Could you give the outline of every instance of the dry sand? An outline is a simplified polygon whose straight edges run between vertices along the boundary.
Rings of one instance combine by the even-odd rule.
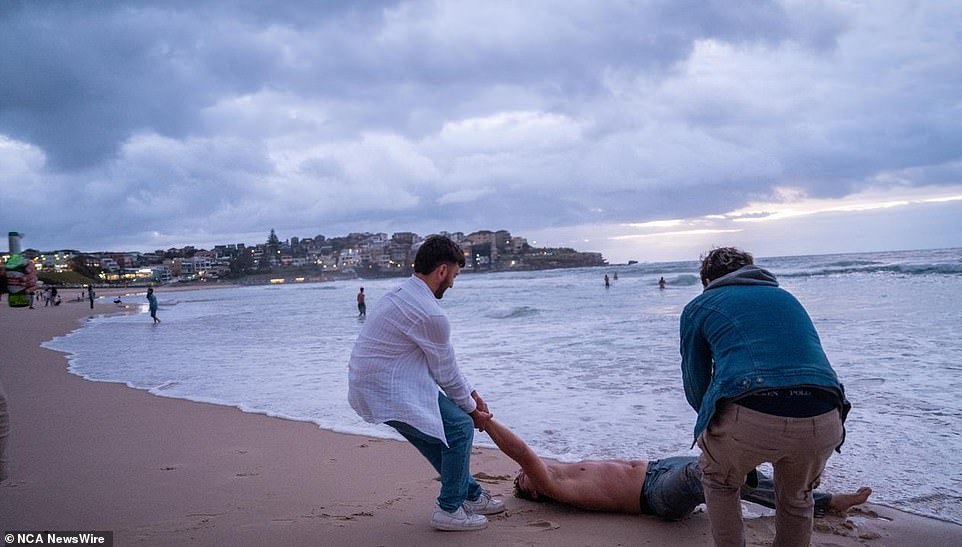
[[[588,513],[557,505],[528,502],[511,497],[514,463],[495,450],[477,449],[473,455],[473,471],[492,493],[506,501],[508,512],[492,518],[487,530],[463,533],[439,532],[430,529],[429,519],[438,488],[436,474],[409,444],[329,432],[310,424],[245,413],[233,408],[159,397],[118,384],[86,381],[67,372],[65,355],[39,347],[42,342],[75,329],[93,313],[113,313],[119,310],[110,302],[99,302],[92,313],[85,303],[69,302],[67,290],[63,306],[15,310],[0,302],[0,380],[6,388],[11,415],[10,479],[0,484],[0,530],[113,530],[115,545],[203,545],[512,546],[711,545],[707,515],[701,511],[679,522],[666,523],[650,517]],[[962,545],[962,526],[912,515],[870,503],[856,513],[817,519],[814,545],[833,546]],[[747,520],[749,545],[770,545],[774,522],[770,516]],[[145,302],[142,294],[124,298],[133,303]]]

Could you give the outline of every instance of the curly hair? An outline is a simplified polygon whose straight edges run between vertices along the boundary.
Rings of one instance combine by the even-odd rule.
[[[700,257],[701,264],[700,275],[703,286],[707,286],[712,281],[737,270],[747,265],[753,264],[753,258],[752,254],[733,247],[723,247],[719,248],[714,248]]]
[[[414,264],[415,273],[428,274],[435,270],[440,265],[446,263],[458,264],[461,268],[465,266],[464,254],[460,246],[448,237],[437,235],[431,235],[426,238],[417,251]]]
[[[517,474],[514,480],[514,496],[523,499],[530,501],[541,503],[551,502],[555,501],[549,496],[540,492],[525,489],[521,487],[520,482],[521,478],[524,474],[523,468]]]

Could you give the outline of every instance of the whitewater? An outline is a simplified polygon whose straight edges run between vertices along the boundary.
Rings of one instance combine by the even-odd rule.
[[[441,302],[452,324],[452,340],[460,365],[499,420],[510,426],[541,454],[567,461],[589,458],[657,458],[698,452],[690,449],[695,412],[686,404],[682,386],[678,340],[679,313],[701,290],[695,261],[514,273],[462,274]],[[962,249],[758,258],[809,311],[829,357],[853,404],[842,452],[831,457],[821,486],[829,491],[853,490],[864,484],[876,490],[872,501],[962,524],[962,430]],[[68,354],[70,372],[94,381],[120,382],[158,395],[239,407],[244,411],[316,423],[320,428],[375,437],[400,438],[388,427],[364,423],[347,404],[347,361],[360,324],[354,302],[358,288],[364,286],[369,310],[400,280],[382,279],[159,292],[161,325],[152,326],[143,294],[125,300],[142,305],[138,313],[99,316],[45,346]],[[494,447],[485,434],[479,433],[475,443]],[[663,291],[657,287],[660,276],[669,283]],[[606,290],[604,274],[614,280]]]

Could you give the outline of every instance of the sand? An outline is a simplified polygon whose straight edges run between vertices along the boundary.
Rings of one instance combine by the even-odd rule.
[[[515,464],[496,450],[475,449],[472,470],[494,495],[506,501],[508,512],[491,518],[487,529],[474,532],[436,532],[428,523],[438,488],[437,475],[410,445],[400,442],[333,433],[311,424],[246,413],[233,408],[159,397],[118,384],[87,381],[67,372],[65,355],[39,347],[42,342],[75,329],[93,314],[121,312],[108,298],[91,311],[86,303],[67,301],[57,308],[10,309],[5,300],[0,305],[0,380],[6,388],[11,416],[10,479],[0,484],[0,530],[108,530],[114,533],[114,545],[195,545],[524,546],[711,545],[707,516],[702,510],[679,522],[666,523],[651,517],[588,513],[553,504],[538,504],[516,499],[511,494]],[[815,546],[962,545],[962,526],[913,515],[869,503],[861,511],[816,520]],[[749,545],[770,545],[774,527],[771,515],[747,520]],[[145,303],[141,295],[124,297],[126,302]],[[130,292],[100,290],[101,295]]]

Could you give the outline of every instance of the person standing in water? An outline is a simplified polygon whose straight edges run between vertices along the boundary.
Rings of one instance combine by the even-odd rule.
[[[361,287],[357,296],[357,305],[359,314],[358,317],[361,318],[366,318],[366,307],[364,289],[365,288]]]
[[[162,322],[157,318],[158,302],[154,292],[153,288],[148,288],[147,295],[147,299],[149,303],[149,311],[152,318],[155,324]]]

